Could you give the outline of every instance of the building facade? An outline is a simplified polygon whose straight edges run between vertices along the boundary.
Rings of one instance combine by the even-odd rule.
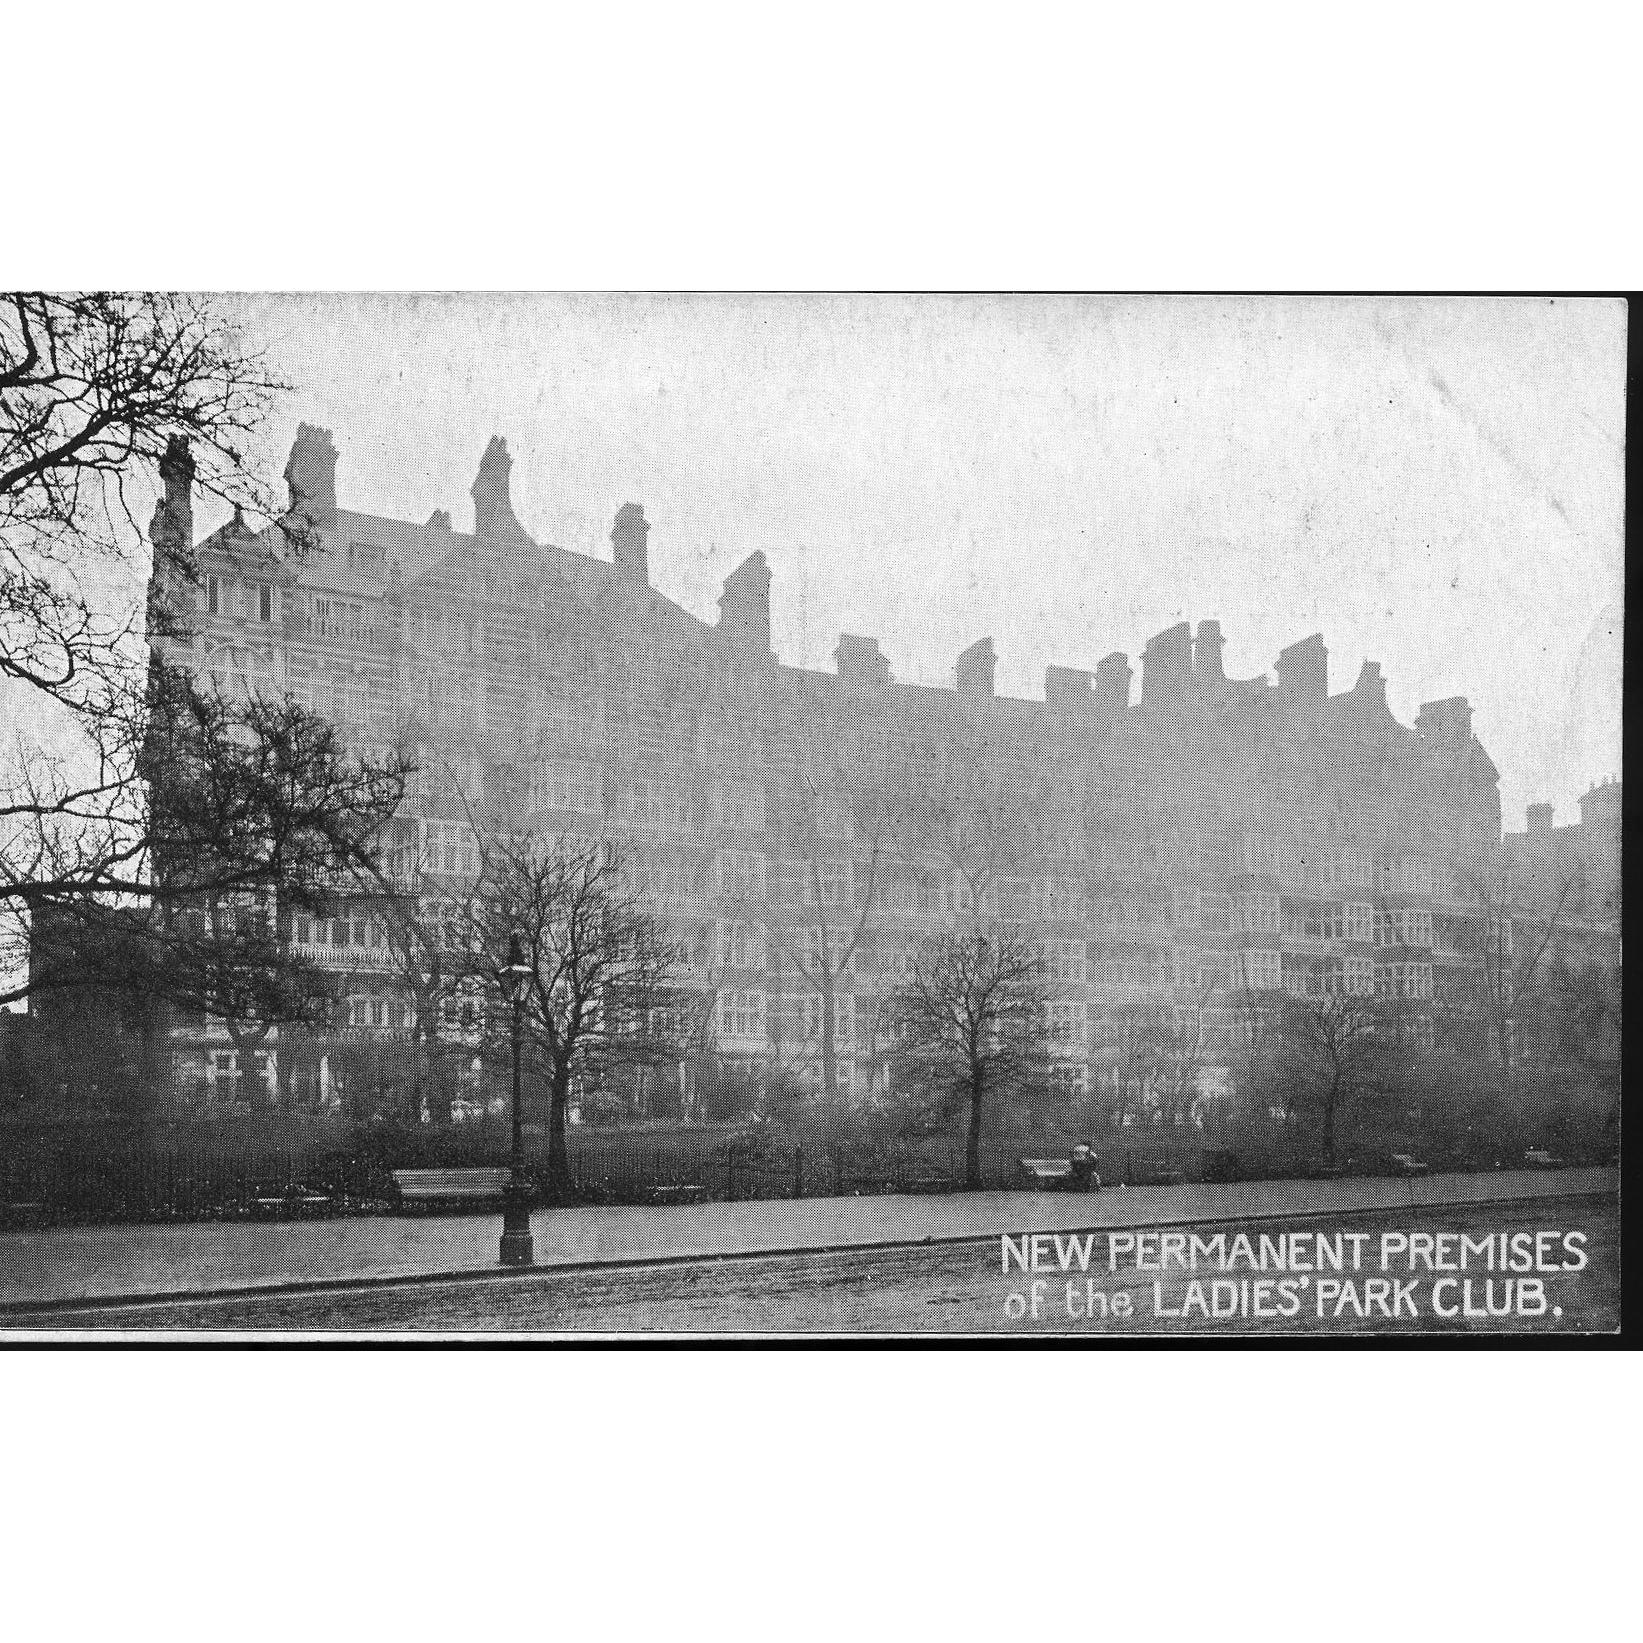
[[[638,885],[675,934],[683,974],[713,999],[714,1055],[780,1065],[819,1088],[823,1021],[831,1019],[840,1086],[859,1095],[881,1075],[880,1007],[925,937],[972,916],[1014,924],[1042,945],[1059,1077],[1070,1092],[1119,1076],[1126,1025],[1141,1011],[1198,1023],[1207,1064],[1228,1052],[1250,999],[1334,993],[1403,1000],[1415,1030],[1430,1039],[1470,1019],[1490,910],[1480,886],[1502,839],[1497,772],[1474,735],[1464,697],[1423,704],[1413,727],[1394,719],[1377,663],[1332,695],[1323,637],[1304,637],[1278,655],[1274,680],[1226,678],[1218,622],[1178,623],[1146,641],[1136,678],[1126,655],[1047,669],[1042,701],[999,696],[992,643],[983,637],[957,657],[950,689],[899,683],[876,638],[841,634],[832,673],[787,667],[771,651],[771,570],[755,551],[724,582],[715,621],[690,614],[654,586],[644,509],[629,502],[614,516],[609,559],[536,543],[513,514],[505,443],[491,440],[472,486],[473,530],[462,533],[443,510],[421,525],[348,511],[336,499],[337,454],[327,430],[303,426],[286,469],[293,511],[311,522],[316,545],[298,557],[236,520],[202,542],[192,637],[159,644],[231,695],[282,691],[333,719],[361,750],[408,746],[420,766],[393,838],[396,869],[419,871],[431,897],[455,892],[477,864],[473,817],[504,813],[537,832],[622,840]],[[347,1018],[353,1031],[391,1036],[408,1031],[415,1005],[397,977],[367,900],[291,926],[295,945],[350,977]],[[196,1046],[217,1082],[267,1074],[238,1066],[206,1033]],[[161,514],[175,530],[188,500],[175,484]]]

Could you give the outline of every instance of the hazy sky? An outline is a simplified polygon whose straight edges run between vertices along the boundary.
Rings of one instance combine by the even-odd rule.
[[[899,679],[948,684],[960,649],[986,633],[995,639],[1000,693],[1040,697],[1046,663],[1088,668],[1181,619],[1220,618],[1230,675],[1265,673],[1290,641],[1323,631],[1333,691],[1350,687],[1365,657],[1382,662],[1393,712],[1410,723],[1421,700],[1468,695],[1479,735],[1499,766],[1506,823],[1520,828],[1525,803],[1550,798],[1565,822],[1591,780],[1620,770],[1625,308],[1619,301],[874,297],[485,297],[234,297],[228,306],[297,387],[272,431],[276,472],[299,418],[331,427],[341,454],[337,488],[342,506],[420,521],[439,506],[471,528],[470,484],[490,434],[508,439],[516,514],[536,538],[608,558],[610,521],[625,500],[645,505],[653,584],[711,620],[723,577],[756,548],[771,562],[773,643],[784,662],[827,668],[841,630],[877,636]]]

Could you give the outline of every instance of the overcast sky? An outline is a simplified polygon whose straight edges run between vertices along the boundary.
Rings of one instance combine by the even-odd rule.
[[[609,558],[610,521],[623,501],[645,505],[653,584],[710,620],[724,576],[756,548],[771,562],[773,643],[784,662],[827,668],[841,630],[877,636],[899,679],[949,684],[957,652],[985,633],[995,639],[1000,693],[1039,697],[1047,663],[1088,668],[1181,619],[1220,618],[1231,675],[1269,672],[1281,647],[1317,630],[1329,645],[1331,690],[1348,689],[1365,657],[1382,662],[1393,712],[1410,723],[1421,700],[1466,694],[1478,733],[1499,767],[1506,824],[1521,828],[1524,804],[1550,798],[1564,822],[1591,781],[1620,769],[1625,306],[1620,303],[1505,299],[484,297],[234,297],[227,306],[297,387],[271,432],[276,471],[300,418],[334,430],[341,505],[420,521],[439,506],[471,528],[469,488],[488,437],[508,439],[516,514],[536,538]]]

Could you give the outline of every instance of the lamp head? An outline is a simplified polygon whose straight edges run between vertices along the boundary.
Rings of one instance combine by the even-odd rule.
[[[516,930],[510,933],[508,963],[497,975],[505,997],[511,1003],[523,981],[531,974],[531,969],[524,959],[520,932]]]

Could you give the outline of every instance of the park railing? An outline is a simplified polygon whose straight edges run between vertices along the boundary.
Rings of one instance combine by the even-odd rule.
[[[443,1127],[313,1126],[285,1145],[245,1132],[180,1127],[157,1137],[119,1136],[88,1127],[57,1131],[0,1125],[0,1224],[234,1219],[281,1213],[283,1198],[305,1213],[372,1214],[395,1209],[394,1168],[496,1165],[508,1161],[508,1127],[489,1121]],[[693,1197],[730,1201],[957,1191],[965,1182],[963,1143],[945,1135],[910,1144],[872,1145],[745,1126],[656,1124],[651,1126],[573,1127],[566,1140],[573,1195],[595,1204],[642,1204]],[[1247,1135],[1233,1148],[1126,1131],[1092,1139],[1104,1187],[1135,1187],[1318,1173],[1294,1150]],[[1066,1156],[1070,1137],[986,1137],[980,1155],[980,1185],[995,1191],[1022,1187],[1019,1158]],[[525,1170],[540,1186],[547,1178],[547,1138],[535,1129],[527,1134]],[[1428,1159],[1433,1168],[1467,1168],[1466,1162]],[[1603,1161],[1571,1153],[1571,1162]]]

